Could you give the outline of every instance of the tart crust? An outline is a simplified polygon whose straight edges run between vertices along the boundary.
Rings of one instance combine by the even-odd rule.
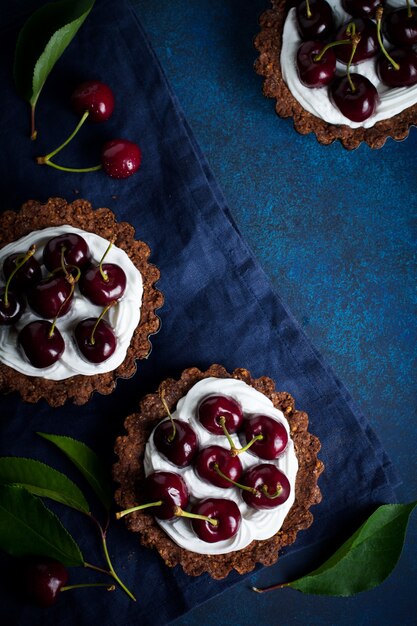
[[[321,491],[316,483],[325,465],[316,457],[320,447],[319,439],[308,432],[308,417],[306,413],[295,409],[293,397],[289,393],[276,391],[274,381],[267,377],[253,378],[247,369],[235,369],[231,375],[220,365],[215,364],[203,372],[195,367],[184,370],[179,380],[167,379],[161,383],[157,393],[146,395],[140,403],[139,411],[127,417],[124,424],[127,434],[116,438],[115,452],[119,459],[113,469],[113,478],[119,485],[115,494],[116,502],[122,510],[138,505],[142,483],[145,477],[142,461],[146,444],[151,432],[158,422],[167,415],[159,395],[163,389],[165,401],[172,411],[179,400],[199,381],[207,377],[234,378],[243,381],[268,397],[287,417],[299,464],[295,488],[295,501],[278,533],[266,540],[254,541],[244,549],[223,555],[204,555],[188,551],[180,547],[167,536],[150,513],[146,511],[137,511],[124,518],[129,530],[138,533],[140,542],[147,547],[156,549],[169,568],[180,564],[186,574],[196,576],[206,572],[214,579],[223,579],[233,569],[242,574],[252,571],[257,563],[271,565],[277,561],[279,550],[295,541],[298,531],[309,527],[314,520],[309,508],[321,501]]]
[[[107,395],[113,391],[119,378],[129,378],[136,373],[136,360],[146,358],[151,350],[150,336],[159,330],[160,320],[155,311],[163,305],[163,294],[153,286],[160,276],[159,270],[153,265],[148,263],[150,250],[146,243],[134,239],[134,227],[125,222],[117,222],[114,213],[106,207],[94,210],[88,200],[78,199],[69,204],[63,198],[51,198],[44,204],[34,200],[27,201],[18,212],[8,210],[0,215],[0,248],[36,230],[67,224],[97,234],[108,240],[115,236],[114,244],[126,252],[143,277],[143,296],[140,322],[135,330],[125,358],[122,364],[114,370],[106,373],[89,376],[78,375],[59,381],[46,380],[40,377],[29,377],[0,362],[0,392],[18,391],[25,401],[34,403],[43,398],[52,406],[61,406],[68,400],[72,400],[77,406],[87,402],[94,391]]]
[[[265,96],[276,100],[275,109],[277,114],[283,118],[293,117],[294,127],[302,136],[314,131],[319,143],[327,145],[339,139],[346,149],[355,149],[364,141],[372,148],[381,148],[389,136],[398,141],[407,138],[411,126],[415,124],[417,117],[417,104],[386,120],[378,121],[371,129],[359,128],[353,129],[346,125],[336,125],[330,124],[318,118],[304,109],[294,97],[282,78],[280,63],[283,27],[288,11],[292,5],[285,0],[271,0],[272,8],[266,11],[261,15],[259,20],[261,29],[254,42],[255,47],[260,53],[254,64],[255,70],[258,74],[264,77],[263,92]]]

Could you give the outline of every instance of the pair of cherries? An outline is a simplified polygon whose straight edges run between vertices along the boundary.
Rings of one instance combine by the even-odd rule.
[[[99,165],[87,168],[71,168],[58,165],[51,159],[57,154],[73,139],[87,119],[95,123],[107,121],[113,113],[115,101],[111,88],[107,84],[94,80],[83,83],[76,87],[71,97],[72,108],[81,118],[73,133],[57,148],[46,156],[37,157],[37,163],[41,165],[48,165],[56,169],[69,172],[88,172],[103,169],[108,176],[118,179],[127,178],[136,172],[140,166],[142,158],[141,151],[137,144],[129,140],[117,138],[104,143],[101,153],[101,161]]]
[[[397,46],[388,53],[382,41],[381,32],[383,9],[379,2],[372,0],[342,0],[343,7],[354,17],[351,21],[343,25],[336,33],[332,42],[327,44],[323,43],[334,31],[334,22],[331,7],[325,0],[305,0],[297,5],[296,12],[298,27],[303,38],[308,40],[302,43],[297,52],[297,68],[300,80],[306,87],[315,88],[329,85],[330,96],[337,108],[349,119],[356,122],[363,122],[375,112],[379,99],[375,86],[363,75],[349,72],[352,61],[358,64],[375,56],[381,51],[377,61],[377,71],[382,83],[390,87],[405,87],[417,84],[417,54],[411,47],[417,40],[417,15],[411,11],[408,0],[408,9],[401,9],[390,12],[384,21],[384,31],[388,39]],[[347,65],[347,76],[336,77],[336,60]],[[376,18],[376,23],[369,18]]]
[[[204,480],[223,489],[238,487],[246,504],[256,509],[268,509],[276,507],[289,499],[290,485],[286,476],[273,463],[262,463],[250,467],[243,476],[243,485],[237,482],[242,474],[242,465],[237,455],[248,450],[265,460],[275,460],[285,449],[288,442],[288,434],[283,424],[266,415],[252,415],[244,420],[241,405],[232,398],[221,395],[211,395],[202,400],[198,408],[198,418],[203,427],[213,434],[226,436],[230,444],[230,449],[215,445],[208,446],[199,451],[197,435],[189,424],[181,420],[173,419],[166,406],[170,419],[163,421],[154,429],[153,438],[156,448],[172,463],[182,468],[194,464],[195,472]],[[195,532],[200,539],[211,543],[231,538],[237,533],[241,523],[241,515],[238,505],[232,500],[220,498],[208,498],[198,501],[188,513],[185,509],[189,502],[189,492],[184,479],[175,472],[156,471],[145,479],[145,496],[150,502],[120,513],[118,517],[143,508],[154,507],[155,517],[166,520],[172,520],[179,516],[190,517]],[[230,435],[240,430],[247,444],[237,450]]]

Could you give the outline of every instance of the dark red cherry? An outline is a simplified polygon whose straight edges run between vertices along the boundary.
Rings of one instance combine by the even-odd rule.
[[[230,488],[234,486],[231,481],[238,481],[242,473],[242,466],[238,456],[233,455],[230,450],[216,445],[211,445],[201,450],[198,455],[195,462],[195,469],[198,475],[203,479],[216,486],[223,488]],[[224,478],[221,474],[225,476],[228,478]],[[217,470],[220,470],[221,475]]]
[[[101,157],[103,169],[108,176],[118,179],[123,179],[128,177],[135,173],[140,167],[142,156],[140,148],[134,143],[130,141],[122,139],[113,139],[104,144]]]
[[[352,72],[351,79],[355,87],[355,91],[352,90],[349,82],[347,76],[340,77],[333,82],[329,88],[332,101],[345,117],[355,122],[361,122],[367,119],[375,112],[379,99],[377,91],[373,84],[365,77]]]
[[[201,424],[211,433],[217,435],[223,435],[224,432],[219,421],[222,416],[225,420],[225,427],[229,433],[235,433],[240,427],[243,420],[243,416],[242,409],[239,403],[232,398],[221,395],[211,395],[202,400],[198,408],[198,417]]]
[[[363,17],[374,18],[376,9],[382,4],[381,0],[342,0],[342,5],[346,12],[355,17]]]
[[[304,85],[310,88],[317,88],[322,87],[330,83],[334,77],[336,69],[336,57],[332,49],[327,50],[319,61],[315,59],[323,49],[325,43],[314,41],[307,41],[300,45],[297,54],[297,69],[300,80]]]
[[[417,53],[411,48],[404,49],[400,48],[388,51],[390,56],[400,67],[396,70],[392,63],[383,55],[378,58],[377,67],[377,71],[380,78],[381,82],[390,87],[404,87],[413,85],[417,83]]]
[[[41,368],[46,368],[58,361],[65,349],[65,345],[63,337],[57,327],[47,320],[36,320],[23,327],[18,336],[18,342],[23,349],[29,361],[34,367]]]
[[[71,97],[71,103],[75,112],[82,116],[88,109],[89,113],[88,119],[94,122],[100,122],[108,120],[112,114],[114,109],[114,96],[112,91],[108,85],[99,81],[91,80],[83,83],[76,87]]]
[[[0,326],[5,325],[11,325],[15,323],[19,320],[25,309],[26,304],[24,298],[19,294],[8,290],[6,295],[5,289],[0,290]]]
[[[54,604],[58,597],[62,587],[66,586],[68,579],[68,573],[63,564],[55,560],[39,557],[30,558],[26,559],[19,567],[20,574],[19,578],[22,585],[22,590],[26,598],[40,607],[46,608]]]
[[[362,35],[355,51],[352,63],[357,64],[375,56],[379,50],[379,46],[377,36],[377,29],[375,23],[371,20],[367,18],[354,18],[342,26],[336,33],[335,40],[350,39],[346,33],[347,28],[350,23],[354,21],[356,28],[356,33]],[[339,45],[334,47],[336,58],[346,65],[349,61],[351,56],[352,48],[351,44]]]
[[[74,334],[77,345],[80,351],[87,361],[94,363],[100,363],[106,361],[115,351],[117,342],[115,334],[109,323],[103,319],[93,318],[88,318],[79,322],[75,328]]]
[[[214,543],[227,540],[236,535],[240,527],[241,521],[241,514],[238,506],[234,501],[230,500],[214,498],[207,498],[196,503],[192,508],[190,513],[205,516],[211,519],[217,520],[216,526],[206,520],[192,519],[192,525],[195,532],[200,539],[209,543]]]
[[[267,463],[253,466],[246,471],[242,479],[243,484],[256,490],[257,494],[250,491],[242,490],[241,494],[246,503],[250,506],[256,509],[270,509],[282,504],[288,499],[291,490],[289,481],[285,474],[273,464]]]
[[[417,42],[417,9],[411,9],[411,15],[409,16],[407,7],[401,7],[393,10],[387,13],[383,22],[383,26],[384,34],[390,42],[397,46],[407,47],[415,45]]]
[[[145,501],[148,503],[156,503],[161,502],[161,504],[152,507],[152,513],[160,519],[168,520],[174,518],[176,514],[175,511],[178,506],[181,509],[185,508],[188,503],[189,495],[187,486],[183,478],[178,474],[172,472],[158,471],[147,476],[145,483]]]
[[[246,442],[249,443],[255,436],[262,435],[262,439],[255,441],[248,450],[251,453],[256,455],[265,460],[273,460],[283,453],[287,446],[288,442],[288,434],[284,424],[268,416],[260,414],[256,414],[245,420],[244,431]]]
[[[120,299],[124,294],[126,287],[126,275],[123,269],[118,265],[111,263],[103,263],[101,267],[105,277],[101,274],[100,266],[91,267],[86,270],[82,275],[79,282],[79,287],[82,294],[86,297],[94,304],[101,306],[105,306]]]
[[[88,244],[83,237],[75,233],[65,233],[49,240],[44,248],[43,255],[43,262],[49,271],[62,267],[62,256],[65,266],[72,265],[81,269],[90,263],[91,256]]]
[[[60,273],[46,278],[41,281],[27,293],[28,301],[31,308],[41,317],[51,319],[62,316],[67,313],[71,306],[72,300],[73,287],[64,275]]]
[[[155,445],[158,451],[166,457],[170,462],[179,467],[185,467],[191,464],[198,450],[198,442],[197,435],[189,424],[182,420],[174,419],[175,433],[173,437],[173,426],[170,420],[165,420],[159,423],[156,428],[153,435]]]
[[[39,262],[32,256],[18,269],[12,279],[13,290],[25,290],[31,287],[42,279],[42,271]],[[5,279],[7,280],[15,269],[18,262],[22,260],[25,256],[25,253],[14,253],[5,258],[3,265],[3,271]]]
[[[334,29],[334,23],[333,12],[330,6],[326,0],[310,0],[309,3],[310,16],[306,1],[303,0],[296,5],[296,16],[298,28],[303,39],[307,40],[320,39],[326,39],[331,35]]]

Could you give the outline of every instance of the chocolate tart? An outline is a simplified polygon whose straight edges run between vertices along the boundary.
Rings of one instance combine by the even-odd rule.
[[[141,545],[157,550],[167,566],[173,567],[179,564],[188,575],[197,576],[205,572],[215,579],[225,578],[234,568],[240,574],[250,572],[258,562],[268,566],[276,562],[280,549],[295,542],[298,531],[309,527],[314,520],[309,508],[321,501],[321,494],[317,481],[324,468],[323,464],[317,457],[320,446],[319,440],[308,432],[308,415],[296,409],[291,394],[276,391],[274,381],[267,377],[253,378],[246,369],[236,369],[230,374],[222,366],[215,364],[203,372],[194,367],[184,371],[179,380],[167,379],[160,384],[158,392],[163,389],[165,401],[173,411],[177,403],[198,381],[208,377],[231,378],[243,381],[268,397],[276,408],[282,411],[288,419],[299,465],[295,488],[295,501],[278,533],[266,540],[251,542],[247,547],[237,551],[218,555],[197,554],[180,547],[166,535],[149,511],[137,511],[124,518],[128,529],[138,534]],[[152,430],[160,420],[166,417],[166,412],[158,393],[146,395],[140,402],[139,411],[127,417],[124,424],[127,434],[116,439],[115,450],[118,460],[113,469],[114,480],[119,484],[115,494],[116,504],[124,510],[138,504],[138,495],[145,477],[142,462],[146,444]]]
[[[283,30],[288,11],[296,3],[285,0],[271,0],[272,7],[262,14],[259,21],[261,29],[254,42],[255,47],[259,53],[254,65],[256,73],[264,77],[263,88],[263,94],[267,97],[275,99],[275,112],[282,118],[292,117],[295,130],[303,135],[313,132],[320,144],[329,145],[338,139],[346,149],[355,149],[363,142],[367,143],[371,148],[381,148],[388,137],[398,140],[403,140],[408,136],[410,128],[415,124],[417,117],[417,104],[410,106],[398,114],[388,119],[379,121],[369,128],[351,128],[346,125],[337,125],[328,123],[305,110],[292,94],[283,79],[280,62]]]
[[[32,200],[26,202],[18,212],[8,210],[0,215],[0,248],[34,231],[65,224],[94,233],[108,240],[114,238],[114,245],[125,251],[134,265],[141,274],[143,282],[143,293],[140,321],[134,332],[125,358],[121,365],[109,372],[91,375],[77,375],[57,381],[35,376],[27,376],[0,362],[0,392],[18,391],[25,401],[34,403],[43,398],[52,406],[62,406],[68,399],[79,405],[86,403],[94,391],[107,395],[113,391],[119,378],[129,378],[136,373],[136,360],[146,358],[151,350],[150,336],[159,330],[160,320],[155,311],[163,305],[163,294],[154,287],[160,275],[159,269],[148,262],[150,251],[149,247],[141,241],[136,240],[134,228],[126,222],[117,222],[114,214],[107,207],[94,210],[87,200],[79,199],[69,204],[63,198],[51,198],[45,204]]]

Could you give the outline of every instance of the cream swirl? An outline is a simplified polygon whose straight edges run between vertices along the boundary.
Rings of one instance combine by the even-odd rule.
[[[67,314],[57,320],[57,325],[65,341],[65,351],[61,358],[53,365],[44,369],[35,368],[26,359],[17,342],[17,335],[21,328],[38,317],[28,306],[16,325],[9,327],[4,326],[0,330],[0,361],[23,374],[54,380],[62,380],[78,374],[88,376],[112,371],[123,362],[133,334],[140,320],[143,285],[141,274],[124,251],[116,246],[112,246],[106,258],[106,262],[119,264],[126,273],[127,281],[125,294],[118,304],[109,310],[107,318],[116,333],[117,345],[116,350],[109,359],[99,364],[93,364],[85,360],[80,354],[72,337],[72,332],[78,321],[90,317],[98,317],[103,309],[94,305],[81,295],[78,288],[75,289],[71,308]],[[57,226],[35,231],[7,245],[0,250],[0,267],[8,255],[18,252],[26,252],[32,244],[36,245],[35,257],[41,264],[43,249],[49,239],[64,233],[77,233],[86,240],[94,260],[98,263],[108,246],[108,241],[98,235],[67,225]]]
[[[159,454],[155,446],[152,432],[146,446],[144,458],[144,467],[146,475],[156,471],[172,471],[182,475],[189,489],[191,502],[208,497],[223,498],[234,500],[238,504],[242,517],[240,528],[237,534],[228,540],[210,544],[199,539],[193,531],[189,520],[179,517],[173,521],[157,520],[166,533],[180,546],[190,551],[202,554],[223,554],[243,549],[254,540],[263,540],[269,538],[278,532],[295,499],[295,481],[298,468],[298,463],[293,442],[290,437],[286,450],[272,463],[285,473],[290,482],[291,490],[288,500],[274,509],[264,510],[256,510],[245,503],[238,488],[223,489],[215,486],[199,478],[192,466],[180,469]],[[282,412],[275,408],[267,397],[243,381],[232,379],[206,378],[196,383],[184,398],[179,400],[176,410],[173,414],[174,418],[188,422],[197,434],[200,448],[215,444],[228,448],[228,443],[225,437],[211,434],[198,422],[197,407],[204,397],[219,394],[231,397],[241,404],[245,418],[252,414],[261,413],[283,423],[289,433],[288,423]],[[249,452],[245,452],[239,455],[244,471],[251,466],[265,462]],[[241,444],[235,433],[232,437],[238,448]]]
[[[305,110],[328,123],[336,125],[346,125],[352,128],[371,128],[376,122],[391,118],[417,102],[417,84],[409,87],[391,88],[381,83],[375,68],[375,57],[356,65],[352,65],[352,72],[357,72],[368,78],[376,88],[380,99],[375,112],[372,116],[363,122],[354,122],[345,117],[333,104],[329,99],[328,88],[308,88],[301,83],[298,76],[296,60],[297,51],[302,42],[297,26],[295,8],[292,8],[289,12],[284,25],[280,62],[283,79],[294,97]],[[341,25],[352,17],[342,9],[340,0],[327,0],[332,7],[337,25]],[[343,75],[346,71],[346,66],[337,62],[337,73]],[[398,7],[404,4],[401,0],[391,0],[390,6]],[[387,48],[391,47],[387,43]]]

